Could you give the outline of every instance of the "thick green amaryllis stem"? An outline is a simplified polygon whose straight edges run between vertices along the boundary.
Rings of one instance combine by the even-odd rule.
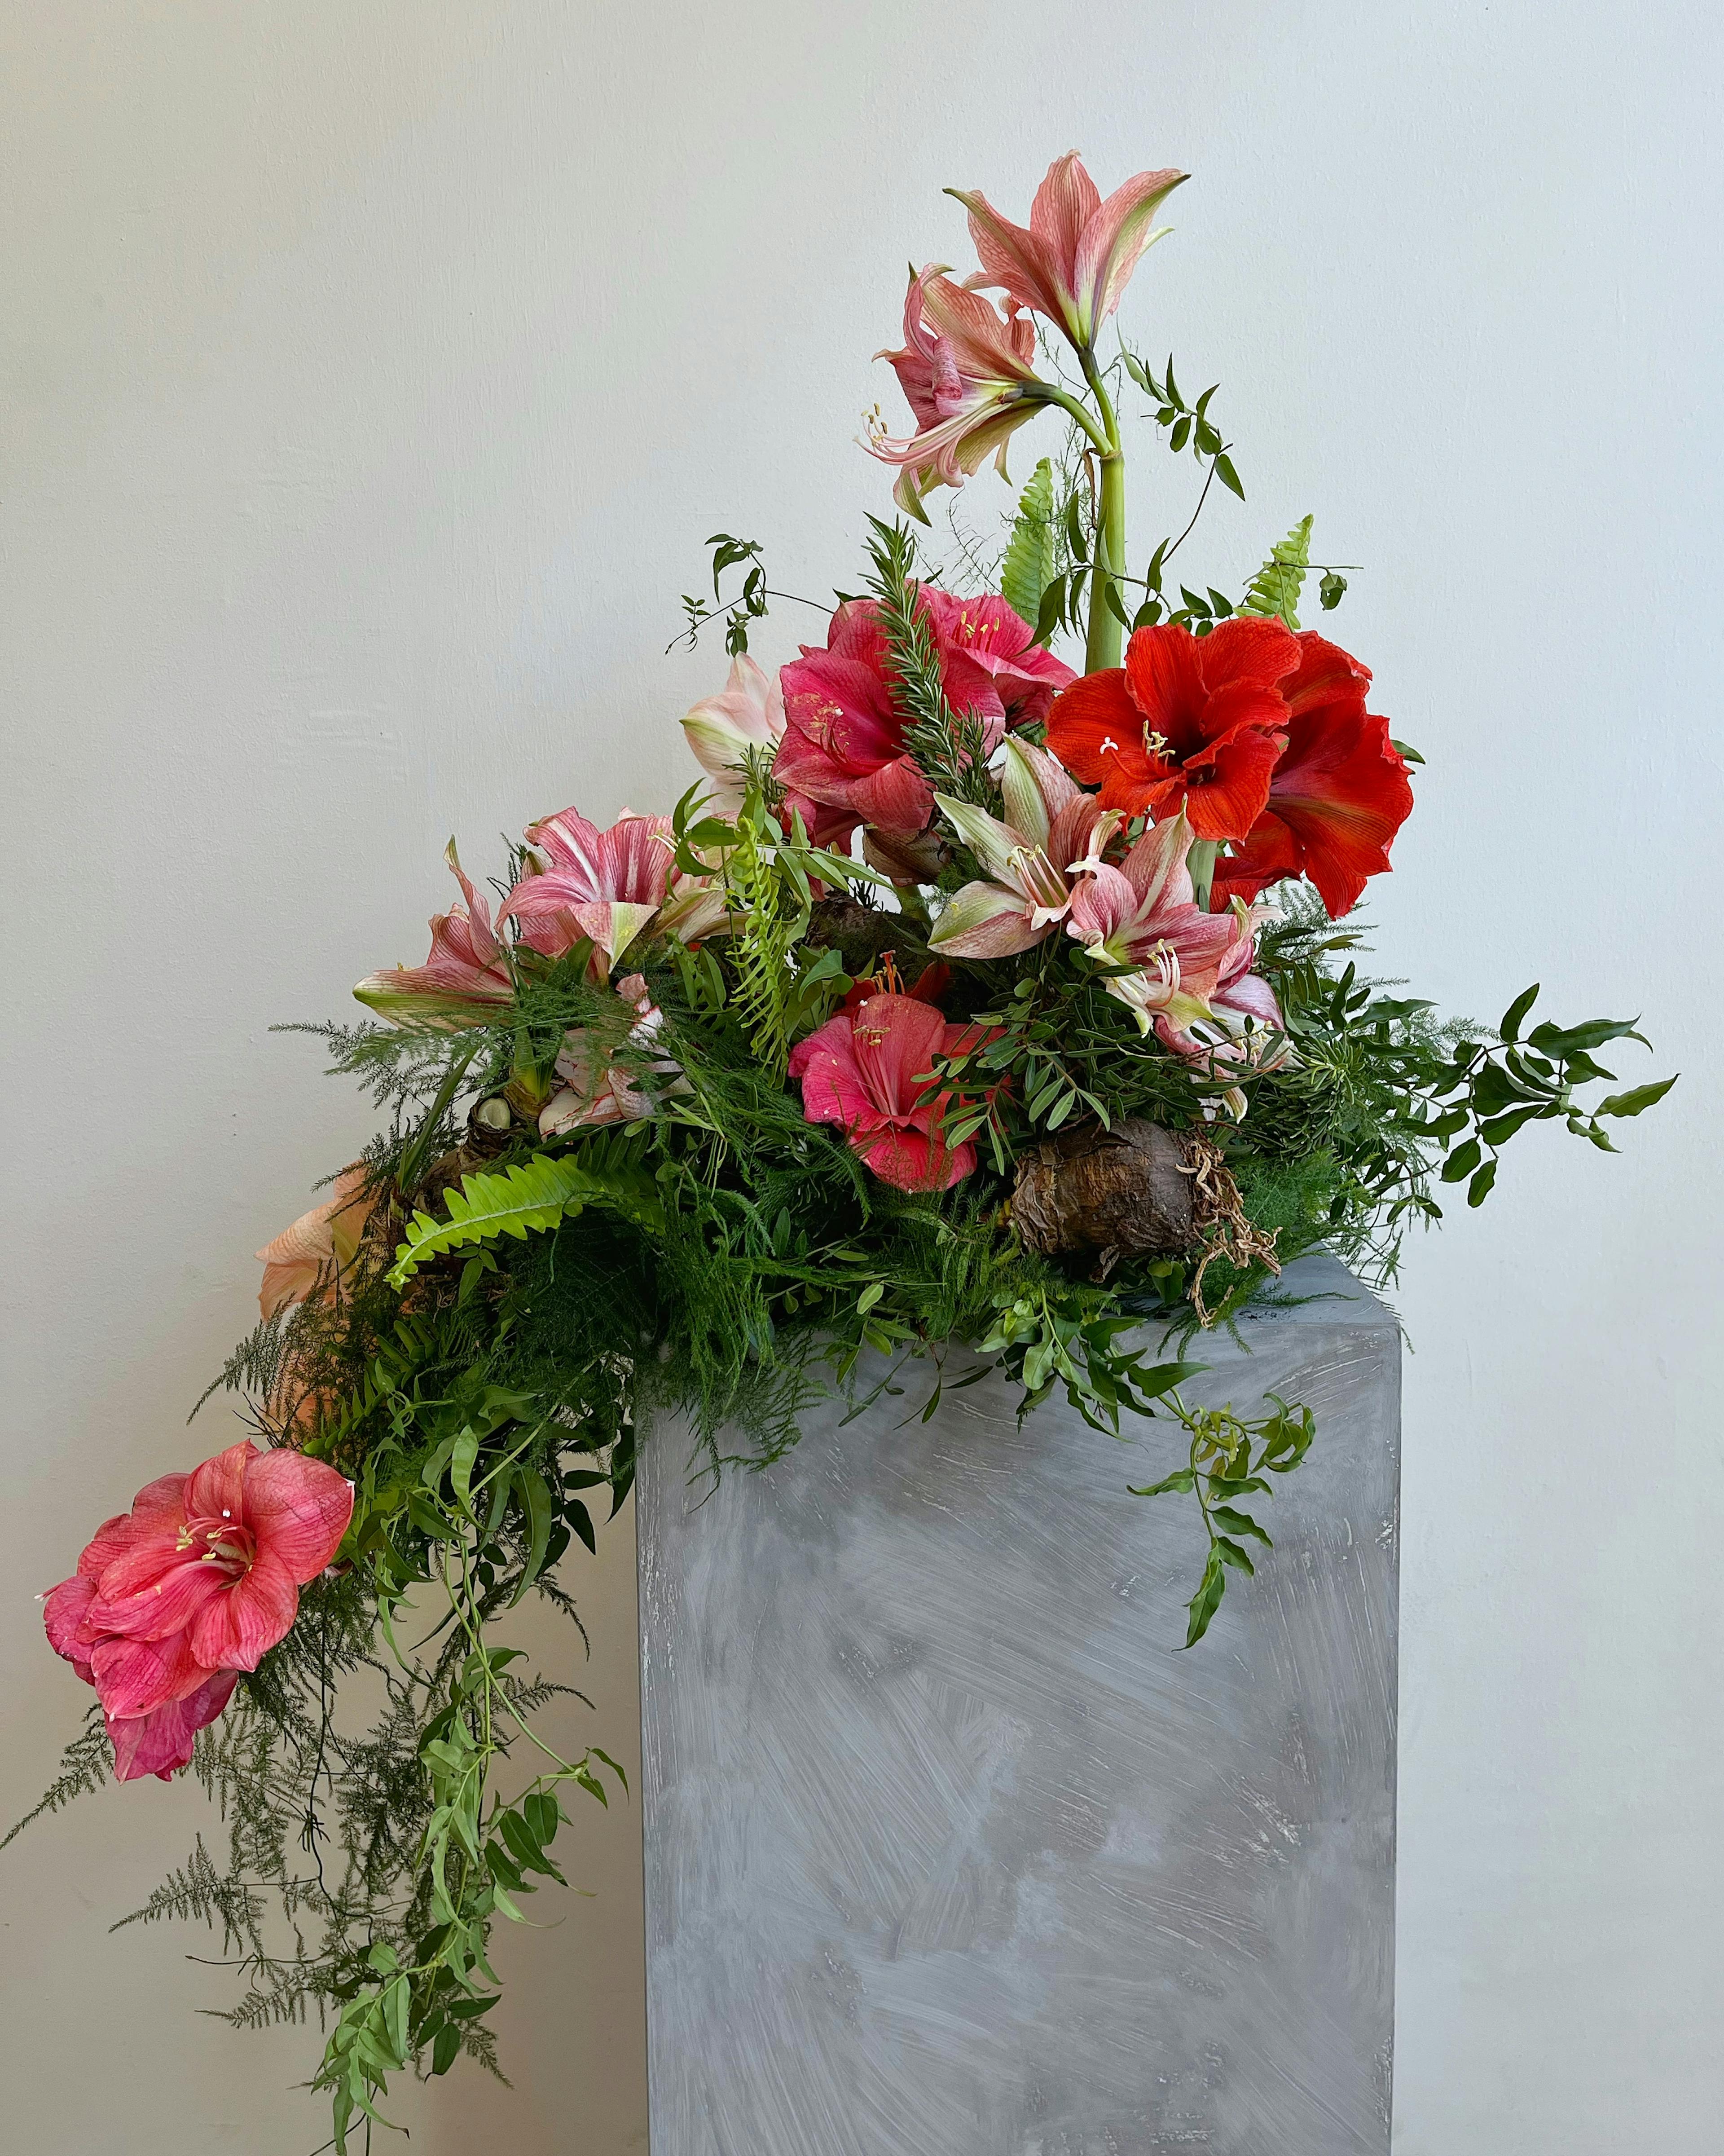
[[[1116,666],[1121,663],[1124,633],[1122,578],[1126,567],[1125,471],[1117,422],[1101,369],[1090,351],[1082,353],[1083,366],[1106,444],[1100,450],[1099,499],[1093,570],[1090,576],[1085,654],[1085,672]],[[1108,599],[1111,588],[1120,611]]]

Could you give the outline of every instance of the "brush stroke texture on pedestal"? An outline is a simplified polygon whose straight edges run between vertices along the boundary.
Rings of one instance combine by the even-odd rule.
[[[639,1497],[651,2146],[654,2156],[1386,2156],[1392,2039],[1399,1342],[1393,1318],[1331,1259],[1290,1268],[1289,1288],[1324,1298],[1240,1321],[1250,1353],[1213,1335],[1189,1351],[1213,1368],[1191,1395],[1253,1412],[1267,1390],[1311,1405],[1319,1429],[1308,1462],[1257,1507],[1277,1541],[1253,1583],[1236,1577],[1207,1640],[1176,1653],[1203,1549],[1189,1501],[1126,1495],[1178,1463],[1167,1424],[1121,1447],[1051,1399],[1020,1429],[997,1380],[947,1395],[929,1424],[916,1420],[932,1370],[908,1364],[904,1392],[841,1429],[842,1408],[820,1404],[794,1451],[767,1471],[690,1484],[685,1433],[661,1428],[644,1449]]]

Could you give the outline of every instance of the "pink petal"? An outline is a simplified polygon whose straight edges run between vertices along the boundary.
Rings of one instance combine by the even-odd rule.
[[[44,1616],[48,1640],[55,1653],[71,1662],[85,1682],[94,1682],[90,1656],[91,1642],[80,1637],[95,1594],[95,1580],[83,1575],[75,1575],[49,1591],[44,1599]]]
[[[226,1585],[228,1575],[214,1563],[192,1553],[160,1554],[154,1545],[120,1559],[104,1573],[89,1621],[100,1633],[142,1640],[160,1640],[185,1630],[215,1594]]]
[[[1022,896],[993,884],[977,882],[965,886],[950,901],[929,941],[929,948],[942,954],[966,958],[991,958],[1013,955],[1030,948],[1044,939],[1049,928],[1033,929],[1029,924],[1030,903]]]
[[[906,755],[850,786],[850,804],[868,824],[890,833],[913,834],[926,828],[934,808],[931,789],[915,762]]]
[[[165,1781],[192,1759],[197,1731],[213,1722],[226,1707],[238,1680],[238,1671],[217,1671],[186,1699],[170,1702],[142,1717],[106,1717],[108,1733],[114,1748],[115,1779],[122,1782],[152,1774]]]
[[[1085,341],[1089,342],[1117,307],[1126,285],[1147,245],[1157,235],[1152,221],[1162,201],[1188,176],[1172,168],[1137,175],[1115,191],[1090,218],[1076,251],[1072,281]]]
[[[245,1481],[246,1522],[257,1536],[259,1554],[278,1558],[297,1584],[308,1584],[331,1563],[351,1521],[354,1500],[353,1487],[333,1468],[285,1447],[264,1452],[249,1469]]]
[[[93,1681],[106,1713],[122,1717],[146,1714],[169,1701],[187,1697],[207,1678],[210,1669],[192,1653],[187,1634],[181,1633],[157,1641],[109,1638],[97,1641],[91,1653]]]
[[[189,1517],[228,1518],[238,1523],[244,1520],[245,1476],[249,1466],[262,1455],[250,1440],[242,1440],[202,1464],[192,1474],[185,1494],[186,1512]]]
[[[298,1594],[293,1574],[280,1558],[267,1552],[261,1553],[244,1577],[202,1610],[188,1634],[192,1651],[205,1669],[229,1668],[249,1672],[290,1628],[297,1609]]]
[[[1050,166],[1031,203],[1030,232],[1050,258],[1061,264],[1068,287],[1073,287],[1080,246],[1090,220],[1102,206],[1100,192],[1075,151],[1060,157]]]
[[[977,1161],[974,1144],[967,1142],[950,1151],[917,1131],[888,1131],[860,1149],[865,1163],[882,1180],[906,1191],[941,1190],[952,1188],[973,1171]]]

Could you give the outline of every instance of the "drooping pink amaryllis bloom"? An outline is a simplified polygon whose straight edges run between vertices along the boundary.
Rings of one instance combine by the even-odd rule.
[[[669,1056],[625,1065],[608,1058],[590,1029],[575,1029],[568,1032],[555,1064],[556,1075],[564,1082],[540,1113],[538,1130],[546,1137],[569,1135],[576,1130],[643,1119],[654,1113],[654,1098],[642,1089],[642,1080],[650,1076],[668,1079],[667,1091],[689,1091],[680,1065]],[[615,983],[616,994],[636,1014],[626,1039],[638,1050],[649,1050],[663,1027],[663,1013],[652,1001],[644,976],[635,973]]]
[[[945,264],[930,264],[911,276],[904,311],[905,346],[875,353],[890,362],[916,419],[916,432],[907,438],[892,438],[881,425],[872,431],[868,447],[880,460],[901,467],[893,497],[905,511],[926,522],[923,495],[937,485],[957,487],[992,453],[1003,471],[1005,442],[1046,400],[1047,386],[1034,374],[1034,326],[1014,306],[1004,310],[951,280]]]
[[[671,819],[639,816],[626,809],[614,825],[602,832],[572,808],[528,825],[525,838],[543,865],[516,884],[504,903],[503,916],[516,919],[523,941],[545,956],[559,957],[588,939],[609,970],[645,930],[669,896],[673,869]]]
[[[446,850],[447,863],[460,885],[465,903],[431,918],[432,947],[425,964],[418,968],[398,967],[370,975],[355,986],[354,996],[393,1023],[453,1029],[485,1023],[513,998],[515,991],[502,945],[493,929],[489,905],[463,872],[453,838]]]
[[[1106,979],[1106,991],[1131,1009],[1146,1034],[1153,1018],[1164,1016],[1178,1028],[1206,1017],[1227,953],[1240,936],[1240,923],[1233,916],[1208,914],[1197,907],[1187,860],[1193,834],[1183,815],[1152,826],[1140,838],[1118,868],[1097,862],[1074,890],[1066,928],[1096,963],[1135,969]]]
[[[354,1260],[377,1196],[367,1188],[367,1173],[363,1163],[353,1163],[336,1178],[331,1199],[305,1214],[255,1255],[265,1267],[258,1299],[265,1321],[282,1308],[316,1294],[326,1300]]]
[[[164,1476],[140,1491],[130,1512],[106,1521],[81,1554],[76,1573],[44,1597],[44,1620],[49,1643],[99,1693],[121,1780],[151,1773],[164,1779],[191,1758],[193,1736],[225,1708],[239,1674],[253,1671],[292,1625],[300,1591],[333,1559],[352,1515],[353,1489],[334,1469],[289,1449],[264,1451],[243,1440],[187,1474]]]
[[[712,804],[721,814],[734,815],[744,803],[747,765],[751,756],[770,762],[785,731],[784,697],[777,673],[768,673],[747,652],[735,655],[724,690],[693,705],[680,722],[695,757],[713,783]]]
[[[1034,311],[1058,325],[1079,352],[1087,352],[1116,305],[1143,252],[1168,228],[1155,228],[1152,219],[1162,202],[1188,175],[1172,168],[1136,175],[1104,200],[1075,151],[1052,163],[1034,199],[1028,230],[1002,217],[979,192],[948,189],[969,213],[970,231],[985,274],[970,283],[1003,288],[1012,304]]]
[[[991,958],[1016,954],[1040,942],[1065,921],[1071,903],[1076,877],[1089,871],[1124,819],[1081,790],[1047,752],[1014,737],[1006,742],[1001,779],[1008,820],[1002,822],[974,806],[941,795],[936,797],[945,817],[987,871],[988,880],[968,883],[951,899],[930,938],[930,949],[953,957]]]
[[[1265,886],[1286,876],[1305,875],[1316,886],[1331,918],[1341,918],[1357,903],[1367,877],[1389,870],[1391,843],[1414,806],[1407,764],[1390,738],[1388,721],[1366,710],[1372,672],[1352,655],[1312,631],[1297,634],[1297,669],[1278,685],[1287,710],[1285,749],[1272,769],[1265,805],[1238,850],[1217,863],[1213,903],[1256,897]]]
[[[880,1178],[908,1192],[950,1188],[974,1170],[977,1149],[970,1141],[949,1148],[940,1134],[955,1096],[929,1080],[933,1059],[974,1048],[988,1037],[975,1027],[949,1024],[935,1006],[912,995],[885,991],[869,997],[853,1010],[841,1010],[791,1052],[789,1075],[801,1081],[806,1119],[841,1125],[853,1149]]]

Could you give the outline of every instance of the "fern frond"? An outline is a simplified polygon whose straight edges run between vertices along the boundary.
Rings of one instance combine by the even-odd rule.
[[[1055,574],[1057,545],[1054,526],[1054,472],[1051,459],[1041,459],[1021,492],[1001,572],[1000,588],[1008,604],[1033,628],[1037,621],[1044,593]]]
[[[1246,590],[1239,611],[1281,619],[1290,629],[1299,630],[1296,608],[1310,562],[1310,545],[1313,517],[1308,514],[1275,547]]]
[[[448,1216],[440,1221],[421,1211],[409,1222],[388,1281],[398,1289],[427,1261],[454,1249],[547,1230],[588,1204],[607,1208],[650,1229],[661,1226],[662,1213],[650,1173],[623,1159],[622,1142],[594,1142],[577,1153],[558,1157],[540,1154],[503,1171],[470,1174],[447,1194]]]
[[[172,1920],[200,1921],[212,1929],[221,1928],[224,1951],[245,1943],[257,1953],[263,1951],[259,1928],[264,1912],[262,1898],[241,1879],[219,1871],[200,1835],[187,1862],[154,1890],[145,1904],[110,1928],[115,1931],[136,1922],[147,1923]]]

